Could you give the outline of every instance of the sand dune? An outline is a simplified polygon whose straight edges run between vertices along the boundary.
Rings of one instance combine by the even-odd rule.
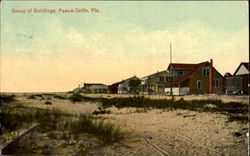
[[[235,122],[228,122],[227,116],[218,113],[198,112],[183,110],[177,110],[173,111],[169,110],[162,110],[158,109],[141,111],[135,108],[126,108],[118,109],[113,107],[109,108],[113,113],[102,115],[110,120],[118,123],[124,128],[126,128],[132,131],[135,138],[129,141],[129,140],[120,145],[112,145],[103,147],[97,150],[93,150],[90,155],[149,155],[190,156],[198,155],[196,156],[235,155],[247,155],[247,146],[248,144],[246,134],[248,130],[248,125],[243,123]],[[97,110],[98,103],[87,102],[75,103],[74,104],[67,100],[62,100],[51,98],[52,105],[43,105],[46,100],[36,99],[27,99],[27,96],[19,95],[18,99],[30,107],[47,108],[51,108],[55,107],[67,112],[79,114],[80,113],[91,113],[95,110]],[[185,99],[193,99],[207,98],[207,96],[186,96]],[[87,95],[94,97],[111,97],[110,95]],[[212,97],[215,98],[220,98],[225,101],[229,100],[233,97],[223,97]],[[243,97],[233,99],[236,101],[246,101],[245,97]],[[155,96],[151,96],[151,98],[168,98],[170,97]],[[234,136],[235,131],[243,134],[240,136]],[[112,97],[117,97],[119,95],[112,95]],[[123,97],[127,97],[129,95],[123,95]]]

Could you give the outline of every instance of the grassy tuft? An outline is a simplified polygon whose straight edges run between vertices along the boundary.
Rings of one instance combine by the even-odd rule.
[[[48,101],[46,101],[45,104],[48,105],[52,105],[52,102]]]
[[[31,95],[26,98],[28,99],[36,99],[36,96],[35,95]]]
[[[58,95],[53,95],[53,97],[58,99],[63,100],[68,99],[66,97]]]
[[[88,101],[94,101],[94,99],[92,100],[92,98],[87,97],[83,96],[80,94],[74,94],[68,98],[71,102],[75,103],[76,102]]]
[[[195,111],[204,112],[215,112],[225,114],[229,116],[229,120],[232,121],[237,121],[244,122],[248,121],[247,115],[248,113],[248,105],[243,103],[237,102],[223,102],[222,100],[214,99],[196,100],[192,100],[188,101],[181,98],[179,100],[171,99],[154,99],[146,98],[143,96],[132,97],[124,98],[113,98],[109,99],[105,98],[99,98],[87,97],[80,95],[80,99],[84,99],[86,101],[93,101],[100,102],[104,108],[112,107],[113,106],[119,109],[122,108],[134,107],[135,108],[140,108],[151,109],[149,108],[166,109],[174,110],[178,109]],[[214,107],[208,107],[208,105],[212,105]]]
[[[0,94],[0,104],[3,105],[3,103],[10,103],[16,101],[15,98],[17,96],[13,95],[10,95]]]
[[[79,134],[84,133],[88,133],[93,135],[99,138],[105,143],[109,143],[118,142],[123,139],[126,133],[121,131],[120,127],[103,119],[93,117],[95,116],[82,114],[78,116],[73,116],[69,114],[63,112],[57,109],[40,109],[27,107],[20,105],[13,106],[5,106],[1,114],[1,133],[9,134],[13,136],[12,138],[16,137],[15,132],[24,127],[28,124],[33,123],[39,123],[39,128],[42,132],[46,132],[50,138],[56,138],[60,131],[60,133],[68,144],[72,143],[76,139]]]
[[[98,137],[99,138],[106,143],[120,142],[123,138],[124,139],[126,133],[121,130],[119,126],[114,126],[116,125],[110,122],[105,122],[105,120],[98,120],[92,116],[89,116],[82,114],[78,117],[78,119],[71,121],[69,121],[69,125],[68,123],[71,132],[75,134],[75,133],[79,134],[80,133],[88,133]]]

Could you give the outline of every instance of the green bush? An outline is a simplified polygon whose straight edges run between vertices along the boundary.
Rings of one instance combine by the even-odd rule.
[[[68,98],[71,102],[75,103],[76,102],[89,101],[93,101],[94,99],[87,97],[83,96],[80,94],[74,94]]]
[[[66,97],[58,95],[53,95],[53,97],[58,99],[63,100],[68,99]]]
[[[68,123],[70,131],[74,134],[84,133],[88,133],[96,136],[106,143],[120,142],[123,138],[124,139],[126,133],[121,130],[119,126],[118,127],[114,124],[110,122],[105,122],[105,120],[98,120],[95,118],[91,116],[86,116],[88,115],[81,114],[78,118],[72,121],[72,120]]]
[[[31,95],[26,98],[28,99],[36,99],[36,96],[35,95]]]
[[[10,103],[16,101],[15,98],[17,96],[13,95],[10,95],[0,94],[0,105],[3,105],[3,103]]]
[[[48,101],[46,101],[45,104],[48,105],[52,105],[52,102]]]
[[[214,99],[196,100],[192,100],[188,101],[181,98],[179,100],[171,99],[154,99],[146,98],[143,96],[132,97],[124,98],[113,98],[109,99],[105,98],[101,98],[85,97],[81,95],[84,100],[87,101],[94,101],[99,102],[101,103],[103,108],[107,108],[113,106],[119,109],[122,108],[134,107],[135,108],[146,108],[169,109],[174,110],[178,109],[187,110],[209,112],[217,112],[225,114],[229,116],[233,116],[231,115],[234,114],[234,116],[246,116],[248,112],[248,105],[243,103],[237,102],[223,102],[222,100]],[[230,120],[237,120],[237,118],[244,121],[248,121],[246,117],[230,117]],[[207,107],[208,104],[212,104],[216,107]],[[94,112],[97,113],[99,112]]]

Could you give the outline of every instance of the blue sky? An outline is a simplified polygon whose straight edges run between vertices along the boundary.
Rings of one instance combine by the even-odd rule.
[[[173,61],[180,63],[197,63],[214,59],[215,67],[223,74],[227,72],[233,72],[242,61],[248,61],[249,40],[248,31],[248,6],[247,1],[216,1],[189,1],[185,2],[161,1],[124,2],[120,1],[103,2],[89,1],[62,2],[36,1],[29,2],[3,1],[1,5],[1,63],[2,91],[65,91],[84,82],[99,82],[109,84],[134,75],[141,77],[161,70],[165,70],[169,62],[169,43],[172,42],[173,50]],[[10,12],[14,9],[56,9],[95,8],[99,9],[101,13],[59,13],[19,14]]]

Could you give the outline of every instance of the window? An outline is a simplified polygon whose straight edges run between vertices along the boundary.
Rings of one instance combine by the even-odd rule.
[[[197,80],[196,83],[197,88],[200,89],[201,87],[201,80]]]
[[[160,82],[164,82],[164,77],[160,77]]]
[[[209,67],[204,67],[203,70],[203,76],[209,76]]]
[[[183,76],[183,71],[177,71],[175,72],[176,76]]]
[[[219,86],[219,81],[216,79],[214,79],[213,82],[213,88],[218,88]]]

